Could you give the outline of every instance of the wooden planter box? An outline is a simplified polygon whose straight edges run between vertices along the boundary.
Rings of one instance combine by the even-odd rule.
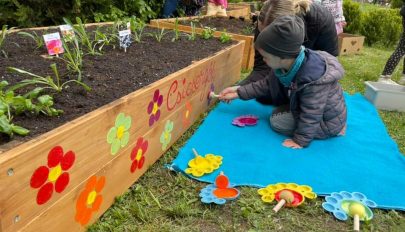
[[[115,197],[123,194],[188,128],[212,103],[207,98],[209,92],[213,89],[217,91],[236,82],[239,78],[244,43],[240,41],[211,56],[196,62],[189,66],[145,87],[78,118],[36,138],[0,153],[0,231],[83,231],[110,207]],[[111,144],[118,144],[117,148]]]
[[[363,36],[355,35],[346,33],[342,33],[338,35],[338,39],[339,55],[341,55],[360,54],[363,48],[363,45],[365,37]]]
[[[254,36],[250,36],[231,33],[229,33],[233,39],[237,40],[241,40],[245,41],[245,46],[243,51],[242,64],[242,69],[249,69],[253,68],[254,62]],[[167,19],[158,19],[150,21],[150,25],[154,27],[163,28],[174,29],[175,25],[174,23],[176,19],[174,18],[169,18]],[[184,32],[191,33],[191,26],[182,25],[178,24],[178,30]],[[178,18],[179,21],[184,20],[188,21],[194,19],[199,18],[210,17],[208,16],[196,16],[192,17],[188,17]],[[196,27],[196,33],[201,34],[204,29]],[[221,33],[219,30],[213,33],[215,37],[220,37]]]

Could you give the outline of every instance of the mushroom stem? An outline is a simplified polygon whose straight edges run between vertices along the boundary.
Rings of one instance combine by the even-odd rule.
[[[192,150],[195,156],[198,157],[199,155],[194,147],[193,149],[192,147]]]
[[[355,214],[354,217],[354,225],[353,230],[356,231],[360,231],[360,219],[358,214]]]
[[[273,209],[274,212],[276,213],[283,207],[286,202],[286,200],[282,199],[281,199]]]

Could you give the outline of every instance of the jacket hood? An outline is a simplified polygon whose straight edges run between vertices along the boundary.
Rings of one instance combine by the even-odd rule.
[[[298,78],[296,81],[298,86],[309,84],[323,84],[330,83],[343,78],[344,74],[344,70],[342,66],[338,61],[337,58],[324,51],[314,51],[310,49],[305,49],[305,59],[304,63],[297,73]]]

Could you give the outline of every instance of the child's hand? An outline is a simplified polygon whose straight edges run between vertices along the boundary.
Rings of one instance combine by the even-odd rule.
[[[286,147],[296,149],[300,149],[302,148],[299,144],[295,143],[292,139],[288,139],[284,140],[284,141],[282,145]]]
[[[237,89],[241,86],[232,86],[234,87],[230,87],[226,88],[219,93],[219,100],[223,101],[227,103],[228,103],[232,100],[239,98],[238,94],[237,93]]]

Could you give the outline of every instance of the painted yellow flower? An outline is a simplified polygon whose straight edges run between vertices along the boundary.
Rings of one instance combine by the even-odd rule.
[[[279,196],[281,191],[284,190],[290,191],[294,196],[294,200],[290,203],[286,204],[287,207],[295,207],[303,203],[305,199],[306,198],[313,199],[317,197],[317,195],[313,192],[311,187],[306,185],[298,185],[294,183],[278,183],[273,185],[269,185],[265,188],[258,189],[258,193],[262,196],[261,199],[265,202],[269,203],[273,201],[275,198],[278,202],[280,200]]]
[[[115,126],[110,129],[107,136],[107,142],[112,145],[111,146],[111,154],[114,155],[119,151],[119,149],[127,145],[129,140],[129,135],[130,137],[129,131],[131,124],[132,121],[130,116],[125,117],[124,113],[120,113],[117,117],[115,122]]]

